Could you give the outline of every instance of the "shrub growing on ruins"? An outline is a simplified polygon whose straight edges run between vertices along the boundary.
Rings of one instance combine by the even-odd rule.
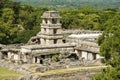
[[[56,62],[60,61],[60,59],[58,55],[54,55],[52,58],[52,60]]]

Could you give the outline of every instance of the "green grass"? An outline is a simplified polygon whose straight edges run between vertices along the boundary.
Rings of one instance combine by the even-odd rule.
[[[15,72],[5,68],[1,67],[0,68],[0,80],[2,80],[8,78],[15,78],[21,76],[21,74]]]

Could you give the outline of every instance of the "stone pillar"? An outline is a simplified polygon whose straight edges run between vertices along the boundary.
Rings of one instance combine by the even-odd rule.
[[[0,51],[0,60],[2,60],[3,56],[3,55]]]
[[[53,40],[49,40],[49,44],[53,44]]]
[[[100,55],[98,54],[96,54],[96,59],[99,59],[100,57]]]
[[[28,62],[27,57],[25,53],[23,56],[23,62],[27,62],[27,60]]]
[[[45,42],[43,38],[41,38],[41,45],[45,45]]]
[[[37,57],[37,63],[39,64],[40,63],[40,59]]]
[[[32,58],[32,63],[35,63],[35,57]]]
[[[62,30],[61,29],[57,29],[57,34],[61,34]]]
[[[50,44],[50,40],[48,38],[46,41],[47,46],[48,45]]]
[[[42,19],[42,23],[45,24],[46,24],[46,23],[45,19]]]
[[[57,42],[57,44],[59,44],[63,43],[62,40],[63,39],[58,39]]]
[[[31,64],[32,62],[32,58],[31,54],[28,58],[28,63]]]
[[[47,35],[48,33],[49,35],[50,31],[47,27],[46,32]]]
[[[8,59],[11,59],[12,55],[12,53],[10,52],[8,52]]]
[[[18,62],[19,58],[18,54],[14,54],[14,60],[17,60]]]
[[[88,60],[93,60],[94,58],[93,57],[93,53],[88,53]]]
[[[52,20],[50,19],[48,19],[47,22],[48,24],[52,24]]]
[[[88,53],[84,51],[82,51],[82,56],[86,61],[88,59],[87,56]]]
[[[41,28],[41,33],[44,33],[44,28]]]
[[[76,55],[80,58],[78,59],[81,60],[82,56],[82,52],[79,50],[75,50]]]
[[[53,29],[49,29],[49,34],[53,34]]]

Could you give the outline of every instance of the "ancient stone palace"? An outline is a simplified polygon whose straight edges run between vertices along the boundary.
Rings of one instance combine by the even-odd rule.
[[[46,11],[46,13],[45,11],[41,17],[42,19],[41,28],[40,26],[41,30],[37,35],[32,37],[28,42],[27,44],[23,45],[14,45],[14,47],[9,45],[5,46],[6,45],[0,45],[0,59],[10,60],[11,61],[19,63],[28,64],[28,63],[31,64],[35,63],[36,64],[44,64],[54,62],[52,61],[54,56],[57,55],[59,59],[71,59],[84,61],[84,60],[88,61],[95,60],[101,58],[99,54],[99,47],[96,42],[97,37],[103,33],[100,31],[79,30],[62,30],[61,24],[60,21],[61,17],[58,13],[57,11]]]

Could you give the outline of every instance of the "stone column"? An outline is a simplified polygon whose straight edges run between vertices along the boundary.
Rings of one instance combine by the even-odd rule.
[[[41,28],[41,33],[44,33],[44,28]]]
[[[42,24],[46,24],[46,23],[45,19],[42,19]]]
[[[88,53],[88,60],[93,60],[93,53]]]
[[[3,56],[3,55],[0,51],[0,60],[2,60]]]
[[[98,54],[96,54],[96,59],[99,59],[100,57],[100,55]]]
[[[37,63],[39,64],[40,63],[40,59],[37,57]]]
[[[57,44],[59,44],[63,43],[62,40],[63,39],[58,39],[57,42]]]
[[[13,52],[8,52],[8,59],[11,59],[12,53]]]
[[[87,57],[87,52],[83,51],[82,52],[82,56],[85,60],[89,59]]]
[[[48,45],[50,44],[50,40],[48,38],[46,41],[47,46]]]
[[[52,24],[52,19],[48,19],[47,22],[48,24]]]
[[[76,55],[78,56],[79,60],[81,60],[82,54],[80,50],[75,50]]]
[[[42,37],[41,39],[41,45],[44,45],[45,43],[44,39]]]

